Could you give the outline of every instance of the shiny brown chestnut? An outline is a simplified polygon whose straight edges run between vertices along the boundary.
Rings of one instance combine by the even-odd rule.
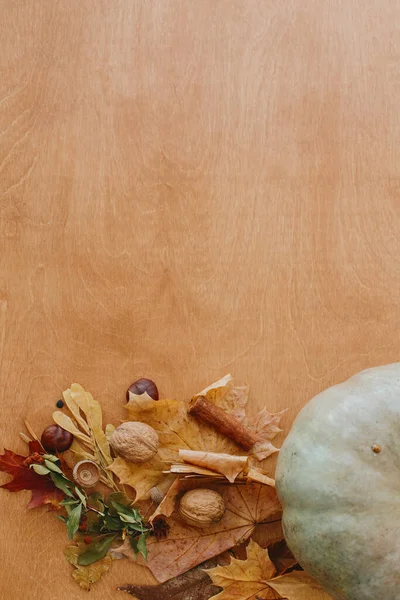
[[[69,432],[60,427],[59,425],[54,424],[47,427],[43,432],[41,438],[41,443],[44,448],[47,452],[63,452],[69,449],[72,444],[73,440],[73,435]]]
[[[140,395],[146,392],[154,400],[159,400],[159,394],[158,389],[155,383],[151,380],[147,378],[140,378],[130,385],[127,391],[126,396],[128,402],[129,400],[129,392],[134,393],[132,394]]]

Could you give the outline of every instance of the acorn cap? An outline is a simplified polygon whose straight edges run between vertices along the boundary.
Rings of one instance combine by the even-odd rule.
[[[83,487],[87,488],[94,487],[99,481],[100,477],[100,473],[99,468],[95,462],[88,460],[82,460],[76,464],[73,470],[73,478],[77,484]]]

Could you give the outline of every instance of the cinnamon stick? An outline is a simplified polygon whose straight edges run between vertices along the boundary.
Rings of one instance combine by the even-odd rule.
[[[189,405],[189,414],[215,427],[215,429],[226,436],[245,449],[249,450],[253,447],[257,440],[256,436],[245,426],[231,415],[212,403],[204,396],[200,395],[192,399]]]

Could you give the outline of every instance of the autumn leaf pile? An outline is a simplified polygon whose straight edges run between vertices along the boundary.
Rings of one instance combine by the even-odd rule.
[[[65,410],[53,412],[54,422],[75,437],[70,450],[64,455],[46,453],[30,426],[30,437],[22,436],[28,443],[28,456],[21,456],[6,449],[0,457],[0,469],[14,478],[1,486],[11,492],[30,490],[32,494],[28,509],[46,505],[64,512],[58,517],[65,522],[71,542],[63,553],[74,568],[73,577],[82,588],[88,590],[111,566],[113,559],[135,560],[147,566],[158,582],[159,586],[140,586],[128,584],[119,588],[142,600],[153,598],[160,600],[240,600],[280,598],[291,600],[326,600],[330,597],[297,565],[284,543],[280,520],[281,509],[272,478],[262,462],[278,450],[271,442],[280,430],[281,413],[273,414],[264,409],[254,417],[247,417],[248,386],[235,386],[229,374],[198,394],[233,417],[250,431],[256,441],[247,454],[239,445],[216,428],[188,413],[188,402],[172,399],[155,400],[145,392],[141,394],[129,393],[129,400],[125,407],[125,420],[142,422],[154,429],[161,445],[154,457],[146,463],[132,463],[114,453],[109,441],[116,427],[111,423],[104,427],[100,404],[77,383],[64,392]],[[178,509],[181,498],[187,492],[198,488],[214,490],[222,497],[225,509],[221,520],[205,527],[190,525],[182,519]],[[90,491],[78,486],[72,475],[72,469],[80,460],[97,464],[100,476],[100,487]]]

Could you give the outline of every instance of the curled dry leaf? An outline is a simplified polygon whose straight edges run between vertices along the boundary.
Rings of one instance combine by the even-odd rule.
[[[247,476],[248,481],[256,482],[275,487],[275,480],[269,477],[267,473],[262,469],[253,467],[248,470]]]
[[[118,590],[126,592],[134,596],[139,600],[208,600],[212,594],[216,593],[217,589],[212,583],[204,569],[210,569],[216,565],[216,561],[206,561],[206,562],[191,570],[165,583],[155,586],[140,586],[132,584],[128,584],[117,588]]]
[[[203,561],[211,558],[249,538],[255,530],[257,524],[264,522],[272,522],[280,518],[280,505],[275,492],[273,488],[257,484],[240,485],[216,484],[207,487],[220,493],[224,500],[226,508],[223,518],[217,523],[206,529],[200,529],[188,526],[174,513],[168,521],[170,529],[166,538],[158,540],[153,537],[149,538],[147,544],[149,552],[147,565],[158,581],[163,582],[184,572]],[[184,482],[185,487],[191,483]]]
[[[185,462],[223,474],[228,479],[230,483],[233,483],[238,475],[247,468],[248,456],[237,456],[228,454],[198,451],[188,450],[179,450],[179,458]]]
[[[175,510],[178,496],[188,490],[199,486],[198,481],[194,480],[183,480],[177,478],[168,489],[164,497],[153,514],[149,517],[149,522],[152,523],[158,516],[162,515],[169,518]]]
[[[63,551],[66,558],[75,568],[72,574],[73,577],[80,587],[88,591],[90,590],[92,584],[98,581],[101,577],[110,567],[112,563],[112,559],[111,556],[106,556],[102,559],[92,564],[83,566],[78,564],[79,555],[83,553],[86,549],[86,545],[81,543],[80,544],[67,546],[67,548]]]
[[[256,598],[260,600],[266,600],[280,598],[285,598],[289,600],[330,600],[330,596],[307,574],[303,572],[293,572],[289,574],[276,577],[276,567],[269,557],[268,551],[263,549],[251,539],[247,549],[247,560],[232,559],[229,565],[216,567],[207,571],[214,584],[222,588],[222,591],[212,598],[216,600],[248,600]]]
[[[173,474],[190,475],[201,475],[215,478],[216,479],[224,479],[223,475],[209,469],[204,468],[195,466],[196,465],[181,463],[173,463],[170,467],[169,473]]]

